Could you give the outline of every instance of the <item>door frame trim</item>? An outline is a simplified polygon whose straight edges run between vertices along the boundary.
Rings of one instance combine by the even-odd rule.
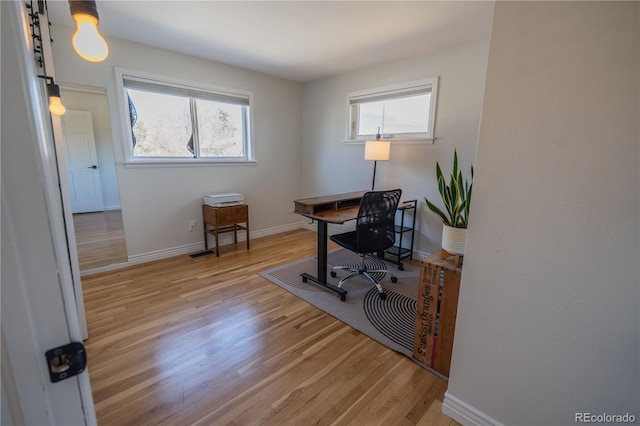
[[[61,197],[61,204],[65,230],[64,241],[66,241],[75,301],[78,320],[82,340],[88,339],[88,328],[85,310],[76,240],[69,187],[69,183],[67,179],[66,164],[64,160],[64,141],[61,118],[51,114],[51,120],[53,135],[47,132],[49,136],[53,138],[53,144],[55,148],[55,160],[57,168],[57,177],[59,185],[59,193]],[[51,43],[42,43],[44,59],[51,74],[55,76],[55,73]],[[49,26],[43,24],[41,29],[43,40],[51,39]]]
[[[39,247],[37,253],[51,253],[50,266],[46,273],[56,278],[47,291],[60,291],[62,307],[66,320],[63,324],[50,324],[49,331],[64,327],[66,338],[73,340],[81,340],[81,334],[71,269],[71,261],[63,214],[62,200],[53,150],[54,142],[45,101],[45,92],[38,77],[30,46],[29,20],[23,2],[1,2],[3,29],[3,44],[8,43],[12,44],[10,55],[15,55],[15,62],[10,61],[7,69],[3,66],[3,76],[6,70],[13,76],[20,100],[15,102],[27,111],[20,125],[29,130],[19,137],[26,144],[32,145],[29,152],[25,152],[23,158],[32,157],[36,165],[35,170],[24,169],[23,175],[29,176],[36,173],[41,192],[29,195],[40,199],[42,210],[33,209],[39,220],[35,224],[29,219],[34,215],[16,215],[9,207],[13,204],[9,198],[15,191],[6,192],[5,179],[2,179],[2,219],[8,227],[2,233],[2,244],[9,244],[9,284],[3,280],[3,306],[28,319],[23,323],[2,321],[2,337],[10,357],[14,376],[22,378],[16,386],[23,418],[33,409],[25,409],[38,401],[43,402],[45,406],[41,407],[50,423],[56,418],[65,418],[65,404],[57,405],[71,392],[79,392],[83,419],[86,424],[96,424],[96,417],[88,371],[71,379],[54,385],[48,382],[43,346],[48,346],[49,340],[61,338],[56,335],[41,335],[37,333],[37,313],[31,305],[35,299],[41,305],[48,292],[42,292],[41,283],[28,282],[31,270],[26,262],[38,262],[29,259],[30,247]],[[19,229],[37,225],[48,231],[42,232],[42,239],[16,238],[14,228]],[[5,290],[10,290],[11,301],[4,299]],[[20,346],[29,348],[30,357],[20,350]],[[48,40],[48,34],[41,34],[43,40]],[[30,336],[23,333],[26,329],[30,329]],[[24,378],[32,378],[29,383],[23,382]],[[3,386],[8,385],[3,376]],[[3,308],[3,320],[7,318]],[[16,174],[15,178],[20,179],[22,175]],[[41,22],[47,21],[41,16]]]

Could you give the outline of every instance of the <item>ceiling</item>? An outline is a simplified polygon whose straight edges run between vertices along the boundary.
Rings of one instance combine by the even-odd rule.
[[[297,81],[306,82],[364,67],[438,50],[490,35],[494,2],[484,1],[211,1],[120,1],[97,0],[100,22],[100,31],[107,37],[116,37],[229,64]],[[49,18],[54,23],[73,25],[67,1],[48,0]]]

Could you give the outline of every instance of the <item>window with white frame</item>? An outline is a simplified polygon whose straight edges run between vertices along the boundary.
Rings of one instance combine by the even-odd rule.
[[[123,88],[128,118],[130,146],[127,150],[130,160],[143,160],[246,161],[251,160],[249,123],[251,98],[251,94],[212,90],[205,88],[195,87],[133,75],[122,74]]]
[[[432,78],[409,83],[354,92],[348,94],[349,113],[349,140],[362,140],[371,138],[379,132],[386,138],[413,139],[434,139],[434,131],[435,111],[437,92],[437,78]]]

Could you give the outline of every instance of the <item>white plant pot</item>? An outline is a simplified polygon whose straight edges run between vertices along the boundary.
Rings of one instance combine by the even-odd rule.
[[[464,255],[464,251],[466,242],[466,228],[457,228],[448,226],[443,224],[442,243],[442,249],[446,250],[448,253]]]

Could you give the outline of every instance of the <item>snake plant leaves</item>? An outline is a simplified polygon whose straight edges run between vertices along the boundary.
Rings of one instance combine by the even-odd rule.
[[[436,179],[439,192],[446,211],[446,213],[425,197],[425,201],[428,208],[440,217],[443,223],[449,226],[463,228],[467,228],[472,188],[472,182],[474,174],[474,168],[471,164],[471,180],[466,180],[458,166],[458,161],[457,150],[454,150],[453,165],[453,169],[447,185],[443,172],[438,162],[436,165]]]
[[[454,149],[453,167],[452,174],[454,176],[456,176],[458,173],[458,161],[457,150]]]
[[[440,216],[442,222],[449,226],[454,226],[450,223],[449,219],[445,213],[441,211],[438,207],[433,204],[425,197],[425,201],[429,209],[433,211],[435,213]]]

